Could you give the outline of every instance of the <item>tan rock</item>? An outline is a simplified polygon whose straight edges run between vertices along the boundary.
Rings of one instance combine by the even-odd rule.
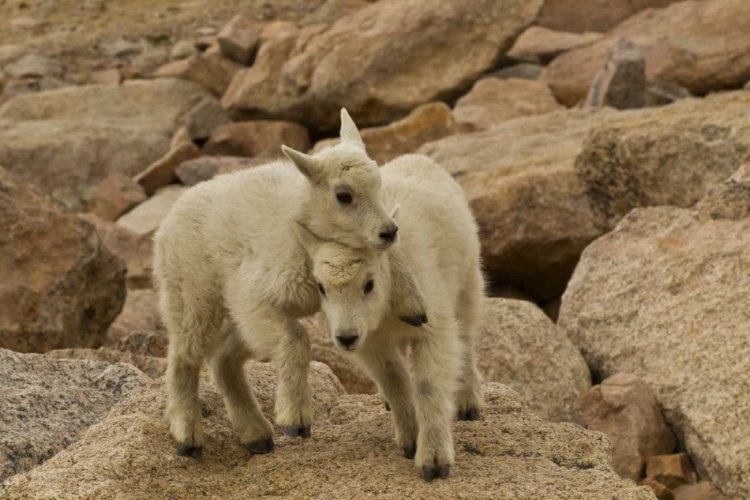
[[[242,67],[233,61],[225,58],[218,54],[197,54],[188,59],[189,65],[187,72],[187,79],[191,80],[200,84],[209,89],[215,96],[219,97],[223,95],[235,75]]]
[[[117,220],[118,225],[135,233],[141,235],[150,235],[154,233],[172,206],[189,187],[174,185],[160,188],[153,196],[143,203]]]
[[[696,477],[689,456],[685,453],[662,455],[649,457],[646,462],[646,475],[647,477],[659,482],[672,489],[682,485],[696,483]]]
[[[208,140],[214,131],[219,127],[232,122],[228,114],[219,104],[215,99],[206,99],[193,108],[185,118],[186,129],[190,140],[184,142],[191,142],[195,141],[200,144]]]
[[[573,421],[575,405],[591,386],[589,370],[582,356],[568,339],[545,315],[536,305],[525,301],[495,298],[485,300],[484,325],[478,336],[477,349],[478,358],[477,366],[485,381],[503,383],[518,392],[531,410],[547,420],[554,421]]]
[[[155,490],[165,497],[189,497],[196,491],[208,491],[218,498],[281,496],[288,498],[360,498],[364,493],[386,499],[404,498],[405,491],[414,499],[466,497],[480,499],[513,498],[553,498],[645,500],[654,498],[650,491],[618,478],[610,467],[606,442],[600,436],[572,425],[547,423],[526,409],[517,394],[498,384],[486,385],[487,409],[482,422],[453,422],[457,459],[449,480],[426,483],[420,479],[412,462],[401,457],[393,442],[392,417],[372,395],[341,395],[330,382],[316,383],[324,373],[334,376],[321,365],[314,363],[312,393],[326,403],[317,403],[311,440],[299,440],[278,436],[274,453],[249,459],[229,426],[220,397],[208,386],[202,393],[207,441],[202,463],[176,457],[162,415],[164,388],[154,385],[115,407],[101,424],[91,428],[74,448],[33,470],[8,480],[5,491],[10,496],[132,497],[150,496]],[[270,416],[273,393],[273,379],[261,364],[252,364],[252,380],[262,410]],[[340,423],[331,422],[334,415]]]
[[[235,171],[262,165],[274,160],[273,158],[249,158],[229,156],[203,156],[203,157],[185,162],[177,168],[176,174],[181,183],[188,186],[192,186],[199,183],[210,179],[217,175],[228,173]]]
[[[673,453],[677,441],[664,421],[657,403],[649,386],[640,378],[632,374],[620,373],[607,379],[587,392],[581,402],[581,421],[586,428],[606,434],[612,446],[612,455],[614,468],[621,477],[637,481],[641,478],[647,458],[652,456]]]
[[[5,66],[4,72],[14,78],[31,78],[54,77],[61,77],[64,71],[62,65],[57,61],[38,54],[28,54],[14,62]]]
[[[169,149],[170,139],[179,126],[180,118],[209,94],[194,83],[173,79],[162,79],[151,81],[128,81],[121,85],[91,85],[71,87],[17,97],[0,106],[0,165],[42,188],[46,192],[75,208],[81,208],[87,190],[112,173],[133,176],[164,155]]]
[[[92,198],[89,203],[89,208],[92,213],[104,220],[113,221],[131,209],[147,199],[146,194],[141,186],[129,177],[119,174],[111,174],[97,185],[92,194]]]
[[[176,43],[172,48],[169,56],[170,60],[176,60],[185,59],[197,53],[197,50],[194,43],[188,40],[181,40]]]
[[[557,31],[538,26],[532,26],[525,31],[516,41],[512,48],[506,54],[511,57],[520,58],[534,57],[539,59],[542,63],[546,64],[559,55],[573,48],[592,43],[602,38],[603,34],[594,32],[574,33],[563,31]]]
[[[594,225],[584,188],[575,175],[573,165],[582,143],[596,124],[619,115],[610,109],[599,112],[565,111],[511,120],[484,131],[450,137],[424,145],[419,151],[431,157],[455,176],[464,188],[479,224],[485,270],[493,283],[513,286],[539,302],[546,302],[561,295],[583,249],[602,233]]]
[[[403,119],[394,122],[386,126],[361,129],[360,132],[369,156],[381,165],[395,158],[404,154],[412,153],[424,143],[455,134],[458,130],[449,107],[443,103],[430,103],[418,107]],[[329,146],[338,144],[339,139],[326,139],[315,144],[311,154]]]
[[[664,485],[650,478],[646,478],[639,482],[640,486],[641,485],[650,487],[653,491],[655,495],[658,500],[674,500],[675,496],[673,492],[668,488]]]
[[[167,365],[166,359],[148,356],[136,355],[126,352],[116,350],[104,347],[98,349],[76,348],[55,350],[45,353],[45,356],[55,359],[82,360],[91,360],[103,362],[111,364],[122,363],[132,365],[150,377],[155,379],[164,375],[166,371]]]
[[[101,345],[107,328],[121,310],[125,297],[125,264],[105,248],[92,226],[63,211],[61,207],[32,186],[21,181],[4,169],[0,168],[0,267],[2,274],[0,281],[0,347],[22,352],[44,352],[55,348],[70,347],[95,347]]]
[[[326,0],[310,14],[309,14],[302,19],[301,24],[332,24],[340,19],[349,15],[370,5],[372,2],[368,0]]]
[[[189,58],[187,59],[181,59],[169,62],[161,66],[155,70],[152,76],[155,78],[182,78],[187,79],[187,74],[191,63]]]
[[[148,289],[142,289],[140,290],[130,290],[127,295],[126,301],[122,310],[108,330],[107,335],[106,344],[111,346],[120,340],[125,338],[132,333],[139,331],[153,331],[163,329],[158,308],[158,297],[155,291]]]
[[[71,86],[69,83],[53,77],[46,77],[42,78],[32,78],[14,79],[7,82],[3,87],[0,96],[0,103],[17,96],[27,94],[47,91]]]
[[[678,85],[670,83],[657,81],[651,81],[646,83],[646,88],[645,105],[648,107],[661,106],[673,103],[679,100],[692,97],[689,91]]]
[[[0,68],[1,68],[20,59],[25,56],[30,52],[30,48],[28,46],[20,44],[10,44],[6,45],[0,45]]]
[[[263,41],[253,67],[238,73],[222,100],[222,105],[232,112],[256,112],[275,118],[299,122],[317,129],[332,130],[338,128],[338,110],[345,106],[360,127],[384,124],[400,118],[420,104],[453,96],[481,74],[491,69],[501,54],[507,50],[516,36],[534,20],[542,1],[494,0],[475,0],[460,2],[437,0],[428,3],[418,0],[392,1],[378,1],[341,19],[328,28],[310,26],[308,32],[289,25],[271,26],[262,35]]]
[[[170,146],[169,150],[173,150],[181,147],[187,144],[194,144],[187,128],[187,126],[181,126],[174,134],[170,142]]]
[[[178,148],[171,150],[164,156],[136,175],[133,180],[141,186],[147,195],[153,195],[157,190],[175,182],[177,179],[175,171],[179,165],[186,161],[200,157],[201,152],[192,142],[182,144]]]
[[[583,104],[584,107],[599,107],[608,106],[618,109],[644,108],[646,101],[646,87],[645,64],[644,56],[641,50],[627,37],[621,37],[608,49],[603,66],[597,73],[586,98]]]
[[[261,26],[250,21],[242,15],[236,15],[224,26],[218,34],[218,40],[222,55],[227,58],[243,65],[251,64],[260,41],[260,36]]]
[[[278,121],[259,120],[243,122],[231,123],[217,127],[202,150],[205,155],[222,155],[252,157],[276,157],[281,155],[281,145],[286,145],[296,150],[307,151],[310,147],[310,138],[306,128],[296,123]]]
[[[539,25],[543,27],[580,33],[589,31],[600,32],[607,32],[638,12],[645,9],[663,7],[681,0],[546,0],[539,17]]]
[[[555,99],[546,85],[535,81],[512,78],[508,79],[484,78],[476,82],[469,93],[461,97],[457,102],[453,111],[454,117],[459,126],[466,131],[484,130],[501,123],[517,117],[544,114],[562,109]]]
[[[95,84],[105,84],[116,85],[122,82],[122,76],[120,72],[117,68],[95,71],[91,73],[90,78],[91,82]]]
[[[595,127],[592,131],[576,161],[576,173],[584,185],[596,224],[604,230],[610,230],[635,207],[668,205],[690,207],[703,197],[709,188],[722,182],[733,174],[743,163],[750,163],[750,93],[734,92],[711,96],[705,99],[686,99],[667,107],[620,115],[622,119]]]
[[[540,79],[543,67],[538,64],[534,63],[519,63],[491,72],[485,76],[494,78],[503,79],[515,78],[536,81]]]
[[[136,289],[151,288],[152,284],[151,274],[152,254],[153,241],[150,235],[139,235],[113,222],[105,221],[92,214],[81,214],[78,216],[93,225],[106,248],[115,255],[124,261],[127,269],[126,280],[128,289]]]
[[[750,389],[746,375],[750,346],[746,341],[750,328],[744,304],[750,302],[750,275],[741,271],[750,266],[750,184],[746,182],[732,182],[715,187],[694,209],[663,207],[634,209],[613,231],[594,242],[585,250],[565,293],[558,323],[582,352],[592,370],[605,378],[620,371],[639,375],[652,388],[666,421],[676,432],[702,478],[710,479],[725,494],[734,498],[750,497],[750,475],[744,473],[750,453],[750,405],[745,395]],[[716,408],[732,408],[717,417]]]
[[[630,18],[598,42],[571,50],[555,59],[545,70],[543,80],[547,82],[558,100],[568,106],[573,106],[585,97],[594,76],[605,60],[607,50],[620,36],[627,36],[644,52],[647,80],[656,80],[678,84],[697,96],[713,91],[741,87],[750,77],[750,20],[746,13],[747,5],[744,0],[722,0],[700,1],[682,1],[660,10],[647,10]],[[577,15],[578,10],[570,10]]]
[[[131,333],[117,341],[112,347],[116,350],[125,352],[129,352],[136,355],[163,358],[167,358],[168,340],[166,333],[162,331],[150,332],[137,331]]]
[[[724,496],[711,482],[703,481],[694,485],[686,485],[680,486],[674,489],[675,500],[728,500],[728,497]]]
[[[26,354],[0,349],[0,407],[2,411],[0,422],[0,480],[30,470],[74,443],[85,429],[102,419],[117,402],[135,391],[148,385],[152,380],[133,366],[89,361],[57,360],[37,354]],[[19,493],[16,498],[28,497],[28,492]],[[4,498],[12,498],[7,492],[3,491]]]

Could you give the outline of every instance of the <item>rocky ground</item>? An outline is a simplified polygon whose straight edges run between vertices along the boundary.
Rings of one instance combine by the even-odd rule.
[[[750,499],[750,342],[750,100],[750,11],[745,0],[348,0],[214,1],[0,0],[0,498],[237,498],[279,496],[287,498],[371,498]],[[409,151],[427,154],[446,168],[463,187],[479,224],[489,294],[478,349],[478,365],[486,383],[486,411],[481,422],[454,422],[457,462],[449,480],[425,485],[392,443],[392,423],[371,382],[345,354],[333,346],[321,316],[303,320],[313,343],[314,432],[311,440],[296,441],[279,434],[273,455],[249,457],[242,449],[207,372],[201,390],[208,441],[202,462],[176,456],[162,417],[167,343],[151,286],[152,235],[173,203],[191,186],[226,172],[254,167],[278,158],[281,144],[314,152],[335,141],[339,108],[346,107],[360,127],[369,154],[381,164]],[[272,412],[275,374],[269,365],[252,361],[246,369],[265,414]]]

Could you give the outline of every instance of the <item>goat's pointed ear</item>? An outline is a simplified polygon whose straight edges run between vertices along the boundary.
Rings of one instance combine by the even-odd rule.
[[[301,222],[295,221],[294,226],[299,240],[310,256],[314,256],[318,248],[323,244],[324,240],[319,237]]]
[[[414,274],[408,265],[401,249],[397,244],[387,249],[391,274],[391,307],[399,319],[415,327],[419,327],[428,322],[425,300]]]
[[[295,150],[282,144],[281,148],[283,153],[289,160],[293,162],[300,172],[313,182],[317,183],[319,179],[319,169],[315,159],[313,157]]]
[[[341,121],[340,138],[342,143],[350,143],[355,144],[363,148],[365,147],[357,127],[345,108],[342,108],[341,113]]]

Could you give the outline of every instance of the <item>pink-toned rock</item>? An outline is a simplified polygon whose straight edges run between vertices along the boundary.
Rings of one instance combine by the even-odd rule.
[[[357,11],[369,6],[372,2],[371,0],[326,0],[310,14],[309,14],[302,19],[301,24],[332,24],[342,18],[352,14]]]
[[[415,152],[422,144],[452,135],[458,131],[455,121],[449,107],[443,103],[430,103],[418,107],[404,118],[385,126],[361,129],[360,132],[370,158],[382,165],[401,155]],[[339,139],[326,139],[315,144],[312,153],[319,151],[325,147],[338,144]]]
[[[137,289],[150,288],[152,284],[151,274],[152,252],[153,241],[149,235],[139,235],[113,222],[105,221],[93,214],[82,214],[78,216],[94,226],[107,249],[124,261],[127,269],[126,277],[128,289]]]
[[[179,165],[186,161],[199,157],[202,153],[193,143],[184,143],[177,148],[170,151],[164,156],[152,164],[134,177],[134,181],[138,183],[149,196],[153,195],[157,190],[176,181],[175,171]]]
[[[223,95],[235,75],[242,67],[233,61],[222,57],[221,54],[198,54],[188,59],[190,63],[187,74],[188,79],[199,83],[210,90],[215,96],[219,97]]]
[[[238,73],[222,100],[222,105],[233,113],[249,112],[301,123],[316,129],[331,131],[337,128],[340,108],[345,106],[360,127],[381,125],[403,117],[420,104],[453,97],[481,74],[492,69],[500,56],[509,48],[516,36],[534,20],[542,2],[538,0],[472,0],[460,2],[449,0],[387,0],[377,2],[340,19],[331,26],[317,25],[300,29],[290,24],[268,26],[261,36],[263,40],[253,67]]]
[[[122,308],[125,297],[125,264],[109,251],[98,236],[94,227],[62,209],[60,205],[41,193],[37,188],[21,181],[5,169],[0,168],[0,298],[0,347],[22,352],[41,352],[64,347],[98,347],[104,340],[107,329]]]
[[[158,228],[161,222],[167,214],[173,205],[188,188],[184,186],[174,185],[170,185],[159,189],[153,196],[117,220],[118,225],[135,233],[141,235],[152,235]]]
[[[131,209],[147,199],[146,194],[143,189],[139,184],[129,177],[121,174],[111,174],[97,185],[93,191],[91,199],[88,204],[90,212],[104,220],[113,221]]]
[[[254,157],[275,157],[281,155],[281,145],[286,145],[299,151],[307,151],[310,147],[310,139],[307,129],[301,125],[290,122],[278,121],[259,120],[243,122],[230,123],[217,128],[202,150],[203,154]]]
[[[105,347],[98,348],[100,349],[78,348],[62,349],[50,351],[44,355],[50,358],[65,360],[92,360],[111,364],[122,363],[128,364],[133,366],[147,375],[152,378],[159,378],[165,374],[167,366],[167,362],[165,359],[148,356],[138,355]]]
[[[532,26],[525,31],[516,41],[512,48],[508,51],[507,55],[518,59],[535,58],[545,64],[564,52],[580,46],[587,45],[599,40],[604,36],[600,33],[588,32],[582,34],[551,30],[540,26]]]
[[[608,106],[618,109],[643,108],[646,104],[646,75],[644,55],[641,50],[626,37],[622,37],[608,49],[604,64],[595,77],[584,103],[583,106],[594,108]]]
[[[643,11],[627,20],[598,42],[571,50],[553,60],[544,72],[543,80],[547,82],[558,100],[568,106],[574,106],[585,97],[596,73],[604,62],[608,48],[620,37],[626,36],[643,51],[646,65],[646,78],[680,85],[695,95],[702,95],[712,91],[739,88],[750,78],[750,18],[747,14],[746,0],[719,0],[701,1],[689,0],[673,4],[664,9]]]
[[[611,377],[589,390],[582,399],[580,419],[586,428],[602,432],[607,435],[612,446],[613,466],[621,477],[638,481],[642,476],[646,459],[652,456],[668,454],[675,450],[676,442],[675,438],[663,419],[658,405],[649,386],[640,378],[631,374],[620,373]]]
[[[589,31],[598,32],[607,32],[631,16],[644,9],[665,7],[670,4],[682,0],[546,0],[539,16],[539,25],[546,28],[580,33]]]
[[[251,63],[260,41],[260,36],[261,26],[250,21],[242,15],[236,15],[224,26],[218,34],[218,42],[223,56],[240,64],[247,65]]]
[[[148,289],[142,289],[140,290],[130,290],[127,295],[123,309],[109,328],[107,333],[106,344],[110,346],[133,333],[139,331],[156,331],[162,329],[160,313],[158,307],[158,297],[155,291]]]
[[[165,358],[167,357],[168,343],[168,338],[166,332],[160,331],[153,332],[147,331],[137,331],[131,333],[117,341],[112,347],[116,350],[128,352],[138,355]]]
[[[484,78],[476,82],[470,92],[459,99],[453,111],[453,115],[459,126],[465,131],[483,130],[516,117],[544,114],[559,110],[563,108],[555,99],[546,84],[528,80],[512,78],[508,79]]]

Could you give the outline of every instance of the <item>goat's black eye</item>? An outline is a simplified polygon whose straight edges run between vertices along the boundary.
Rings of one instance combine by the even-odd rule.
[[[326,293],[324,287],[320,283],[316,286],[318,286],[318,290],[319,292],[322,296],[326,296]]]
[[[367,294],[368,294],[373,291],[374,287],[374,281],[372,280],[368,280],[365,285],[364,289],[364,293]]]
[[[341,192],[336,194],[336,198],[338,202],[344,205],[348,205],[352,203],[353,199],[352,195],[349,193],[345,192]]]

